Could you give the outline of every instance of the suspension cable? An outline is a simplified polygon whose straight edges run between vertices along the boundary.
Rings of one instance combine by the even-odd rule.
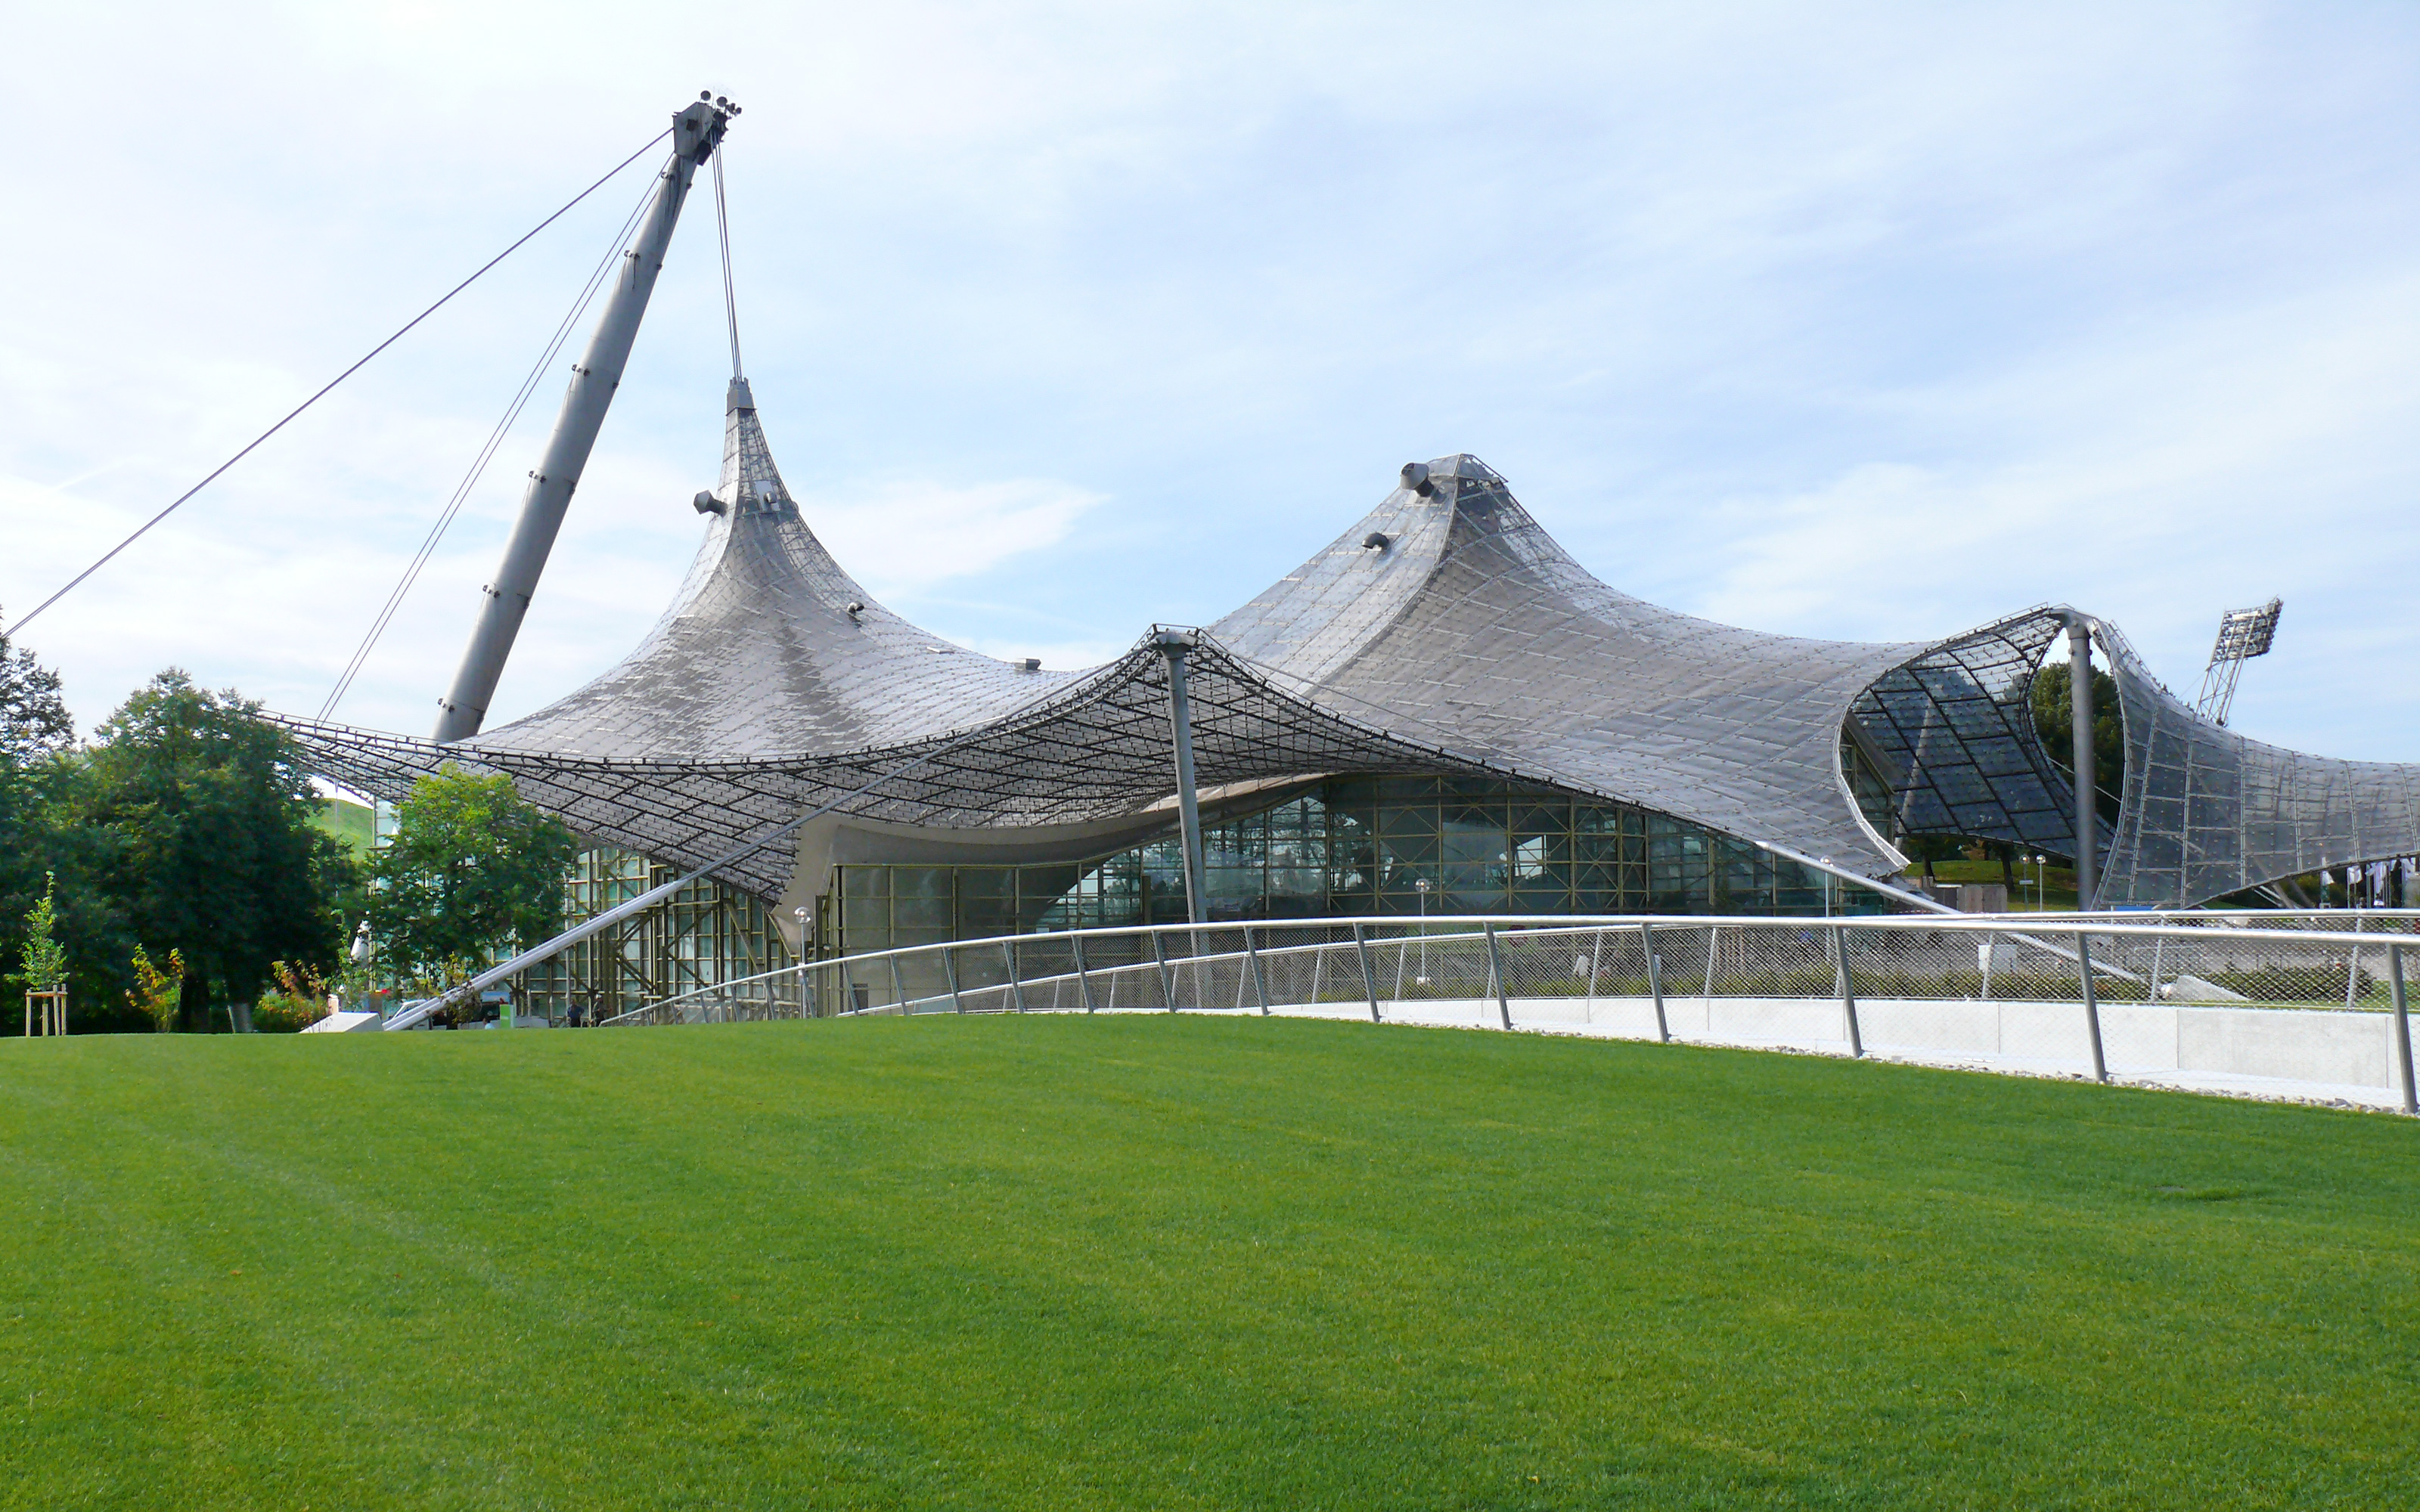
[[[651,181],[644,187],[638,202],[609,243],[607,250],[447,501],[318,711],[318,719],[328,720],[355,680],[428,561],[494,456],[509,430],[612,270],[617,266],[618,255],[648,205],[657,185]]]
[[[735,290],[731,255],[731,239],[728,226],[723,162],[726,149],[718,147],[712,159],[721,268],[731,349],[733,376],[735,379],[744,377],[737,325]]]
[[[13,635],[81,584],[208,486],[486,273],[671,134],[668,128],[520,237],[256,438],[3,632]]]

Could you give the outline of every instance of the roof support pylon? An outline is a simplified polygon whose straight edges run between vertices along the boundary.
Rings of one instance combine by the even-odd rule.
[[[616,390],[695,171],[715,152],[729,120],[728,108],[703,99],[674,116],[675,150],[639,232],[623,257],[624,265],[589,344],[577,364],[540,467],[533,472],[522,508],[494,581],[486,587],[481,611],[451,689],[442,701],[434,739],[442,744],[478,733],[578,483]]]
[[[1155,633],[1155,642],[1167,660],[1169,678],[1169,706],[1177,797],[1180,813],[1183,857],[1189,923],[1206,923],[1206,882],[1196,784],[1186,656],[1196,643],[1192,632],[1161,628]]]
[[[2090,659],[2091,623],[2084,615],[2071,613],[2066,621],[2070,656],[2072,756],[2075,793],[2076,872],[2080,909],[2094,908],[2097,889],[2096,798],[2097,790],[2094,746],[2094,699]]]

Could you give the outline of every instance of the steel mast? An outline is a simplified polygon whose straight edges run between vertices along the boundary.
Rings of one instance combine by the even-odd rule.
[[[477,733],[624,369],[694,174],[711,158],[737,107],[706,95],[674,117],[672,160],[629,249],[590,342],[578,363],[541,463],[534,472],[495,581],[485,588],[485,601],[451,690],[442,701],[434,739],[443,744]]]

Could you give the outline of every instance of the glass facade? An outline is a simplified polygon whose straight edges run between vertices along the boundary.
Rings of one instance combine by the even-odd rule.
[[[1879,900],[1862,888],[1829,887],[1823,875],[1699,826],[1644,810],[1480,779],[1369,776],[1330,779],[1261,810],[1203,826],[1209,918],[1219,920],[1389,915],[1622,913],[1793,915],[1875,911]],[[834,892],[819,902],[817,954],[840,954],[1039,930],[1186,921],[1179,839],[1173,834],[1081,863],[1012,867],[855,865],[834,867]]]
[[[567,948],[560,954],[531,968],[521,980],[517,1011],[559,1022],[597,1022],[669,996],[785,965],[794,959],[772,924],[768,906],[749,893],[706,879],[688,886],[664,903]],[[582,854],[566,884],[565,924],[578,923],[679,875],[682,871],[629,851],[600,847]]]

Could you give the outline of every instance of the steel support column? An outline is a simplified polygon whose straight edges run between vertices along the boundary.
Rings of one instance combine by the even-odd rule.
[[[2415,1075],[2403,967],[2403,949],[2400,946],[2389,948],[2389,974],[2395,1026],[2394,1031],[2402,1095],[2403,1111],[2408,1114],[2420,1114],[2420,1096],[2415,1096]]]
[[[1160,933],[1155,930],[1148,933],[1155,962],[1163,990],[1164,1004],[1168,1011],[1174,1012],[1177,1009],[1174,987],[1174,974],[1167,960]]]
[[[1245,944],[1254,988],[1262,1016],[1267,1016],[1271,1011],[1269,997],[1259,951],[1254,937],[1252,926],[1247,923],[1243,930]]]
[[[1162,629],[1156,632],[1156,641],[1166,659],[1169,676],[1169,707],[1189,923],[1206,923],[1206,884],[1197,792],[1186,656],[1195,644],[1195,637],[1187,631]]]
[[[1500,1027],[1508,1031],[1512,1027],[1509,1011],[1509,1005],[1500,961],[1496,928],[1491,920],[1483,924],[1489,970],[1490,989],[1498,1005]]]
[[[1639,927],[1648,979],[1657,1026],[1659,1043],[1670,1042],[1668,1013],[1660,978],[1660,961],[1655,949],[1651,925],[1643,922]]]
[[[1352,926],[1354,942],[1373,1023],[1382,1022],[1363,923],[1357,919]]]
[[[673,158],[623,262],[591,340],[578,363],[542,460],[532,473],[520,512],[450,690],[442,702],[434,739],[444,744],[477,733],[622,375],[696,169],[709,158],[724,134],[727,114],[701,100],[675,116]]]
[[[1863,1055],[1862,1035],[1845,933],[1838,925],[1830,931],[1836,965],[1836,977],[1853,1057],[1861,1058]]]
[[[2108,1079],[2097,998],[2086,937],[2081,931],[2074,934],[2076,955],[2083,1003],[2085,1008],[2093,1072],[2096,1082],[2107,1083]]]
[[[2094,704],[2090,659],[2090,623],[2081,615],[2071,615],[2067,622],[2071,680],[2072,762],[2074,771],[2076,849],[2075,862],[2080,909],[2092,910],[2097,900],[2097,781],[2093,742]]]

